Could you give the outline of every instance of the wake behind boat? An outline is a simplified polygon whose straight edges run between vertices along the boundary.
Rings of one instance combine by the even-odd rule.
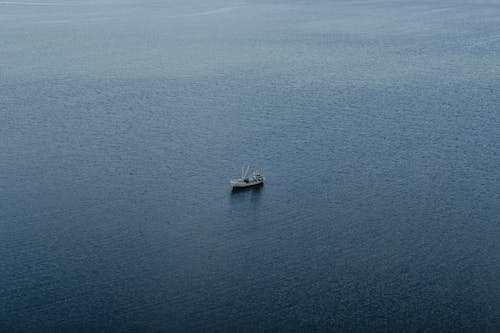
[[[246,176],[248,172],[249,168],[249,166],[246,167],[242,166],[242,173],[240,178],[234,178],[230,180],[230,183],[233,188],[240,188],[254,186],[258,185],[263,184],[264,180],[264,178],[261,173],[257,170],[254,170],[251,177],[247,178]]]

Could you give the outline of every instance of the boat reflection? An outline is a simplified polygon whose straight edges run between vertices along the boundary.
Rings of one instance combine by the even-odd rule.
[[[262,203],[261,200],[263,196],[264,190],[264,184],[254,186],[245,188],[232,188],[230,198],[229,196],[230,204],[230,213],[233,218],[239,216],[245,216],[247,217],[252,216],[256,218],[260,215],[260,211],[259,207]]]

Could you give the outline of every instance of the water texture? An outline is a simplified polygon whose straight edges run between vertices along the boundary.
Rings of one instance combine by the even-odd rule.
[[[179,1],[37,1],[0,1],[0,332],[328,332],[500,332],[500,1],[252,1],[199,0]],[[227,180],[238,175],[243,162],[259,167],[267,178],[264,187],[232,193]]]

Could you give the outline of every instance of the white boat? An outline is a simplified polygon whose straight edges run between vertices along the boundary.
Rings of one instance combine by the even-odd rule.
[[[264,178],[261,173],[257,170],[252,171],[252,176],[248,178],[246,176],[248,172],[249,168],[249,166],[246,167],[242,166],[242,174],[240,178],[234,178],[230,180],[230,183],[233,188],[240,188],[254,186],[258,185],[263,184],[264,180]]]

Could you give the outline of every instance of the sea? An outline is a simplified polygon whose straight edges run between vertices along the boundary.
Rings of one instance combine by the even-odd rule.
[[[0,9],[0,332],[500,332],[500,0],[85,0],[1,0]],[[261,170],[266,179],[263,187],[232,192],[228,179],[240,176],[242,164]]]

